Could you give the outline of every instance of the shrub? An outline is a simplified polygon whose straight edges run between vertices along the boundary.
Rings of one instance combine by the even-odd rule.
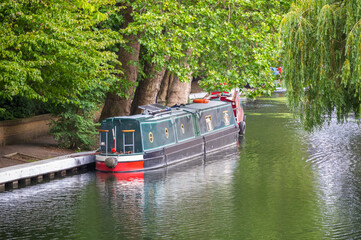
[[[60,147],[74,149],[79,150],[90,150],[96,146],[97,138],[96,127],[100,124],[94,123],[93,112],[85,110],[71,108],[54,115],[58,118],[52,121],[51,126],[50,134],[54,136]]]

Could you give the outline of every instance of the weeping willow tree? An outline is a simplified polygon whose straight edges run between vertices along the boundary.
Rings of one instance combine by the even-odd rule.
[[[281,34],[283,68],[283,77],[287,86],[289,103],[295,112],[299,114],[301,120],[306,128],[310,130],[315,127],[321,127],[325,122],[329,122],[335,114],[339,123],[344,122],[351,114],[358,120],[360,119],[361,91],[361,6],[358,0],[299,0],[293,4],[289,12],[283,19],[280,26]]]

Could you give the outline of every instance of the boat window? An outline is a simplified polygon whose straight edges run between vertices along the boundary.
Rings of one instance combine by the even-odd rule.
[[[107,150],[107,146],[108,134],[109,130],[98,129],[99,135],[99,139],[100,147],[102,152],[106,152]]]
[[[151,132],[149,132],[149,140],[152,144],[154,139],[153,137],[153,133]]]
[[[166,138],[169,138],[169,133],[167,128],[165,128],[165,134]]]
[[[205,117],[206,119],[207,132],[208,131],[212,131],[213,129],[213,127],[211,115],[209,115]]]
[[[195,137],[193,117],[190,114],[186,116],[180,116],[182,117],[175,118],[175,123],[177,134],[178,140],[181,141]],[[204,124],[205,126],[205,122],[204,120]],[[187,117],[190,116],[189,118]]]
[[[223,119],[224,117],[225,126],[229,125],[230,124],[230,120],[228,111],[223,111]]]

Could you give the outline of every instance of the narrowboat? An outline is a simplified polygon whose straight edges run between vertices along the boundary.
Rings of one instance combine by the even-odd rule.
[[[104,172],[128,172],[141,171],[159,168],[174,164],[184,160],[216,151],[238,142],[239,132],[243,133],[244,119],[243,109],[239,100],[238,93],[236,98],[232,98],[218,94],[213,94],[210,101],[206,100],[179,106],[167,107],[157,104],[152,104],[140,107],[145,110],[142,114],[127,116],[114,117],[103,120],[99,132],[100,151],[96,156],[96,170]]]

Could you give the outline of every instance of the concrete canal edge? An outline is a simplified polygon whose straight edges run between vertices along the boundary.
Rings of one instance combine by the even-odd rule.
[[[95,160],[95,152],[84,152],[43,160],[34,162],[11,166],[10,167],[0,168],[0,192],[3,192],[8,189],[14,189],[36,183],[41,183],[44,179],[51,180],[57,177],[62,177],[68,174],[72,174],[77,173],[79,169],[83,170],[93,166],[94,170]]]

